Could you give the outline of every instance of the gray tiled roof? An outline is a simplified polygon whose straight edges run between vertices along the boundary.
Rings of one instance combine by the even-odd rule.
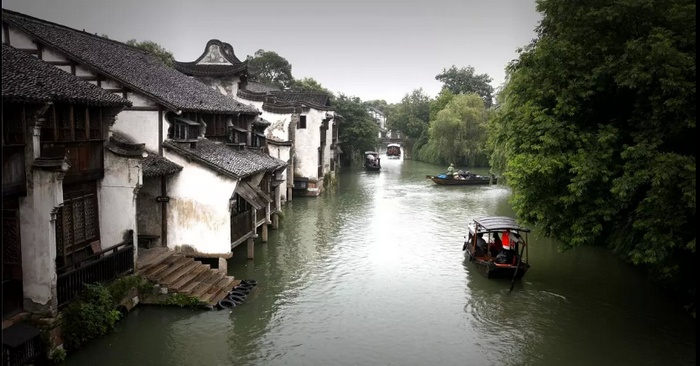
[[[305,92],[283,91],[273,91],[269,93],[271,93],[277,100],[287,102],[298,102],[310,104],[313,106],[326,108],[330,107],[330,97],[328,94],[321,92]]]
[[[148,156],[142,161],[143,169],[143,177],[151,177],[169,175],[182,171],[183,167],[163,157],[158,155],[156,152],[148,151]]]
[[[166,107],[175,110],[217,113],[239,113],[256,114],[260,112],[251,106],[242,104],[216,91],[197,80],[187,76],[164,64],[155,57],[137,48],[115,41],[15,12],[3,9],[3,20],[34,37],[40,43],[60,51],[76,62],[86,65],[102,74],[119,82],[155,100]]]
[[[178,154],[198,162],[214,170],[237,179],[244,178],[253,174],[265,171],[271,171],[286,166],[286,162],[272,157],[264,153],[258,151],[244,150],[237,150],[222,143],[215,142],[201,137],[196,143],[196,147],[192,148],[190,142],[176,142],[172,140],[166,140],[163,144],[164,147]]]
[[[7,45],[2,44],[2,96],[4,101],[35,102],[60,101],[81,104],[104,106],[130,106],[131,102],[117,95],[106,91],[42,61],[24,52]]]
[[[121,156],[141,159],[145,150],[145,144],[139,143],[127,136],[119,132],[114,131],[107,144],[106,147],[109,151]]]

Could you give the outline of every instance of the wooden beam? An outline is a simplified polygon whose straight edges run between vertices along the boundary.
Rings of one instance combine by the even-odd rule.
[[[90,116],[89,113],[90,109],[89,106],[85,106],[85,126],[86,139],[89,140],[91,139],[90,120]]]
[[[10,40],[9,27],[8,23],[3,22],[2,27],[3,25],[3,29],[5,41],[4,43],[10,45]]]
[[[42,44],[37,43],[37,55],[40,60],[44,59],[43,58],[43,48]]]
[[[141,111],[159,111],[158,107],[156,106],[133,106],[131,107],[125,107],[124,110]]]
[[[71,141],[75,141],[75,126],[74,113],[74,109],[72,103],[71,105],[70,103],[69,108],[70,132],[71,140]]]
[[[73,62],[70,63],[71,69],[71,74],[76,75],[76,64]]]
[[[96,76],[82,75],[84,76],[78,76],[81,80],[88,81],[98,81],[100,77]]]
[[[56,105],[54,104],[55,105],[51,105],[52,113],[53,133],[54,131],[53,141],[57,141],[58,139],[58,131],[56,109]]]

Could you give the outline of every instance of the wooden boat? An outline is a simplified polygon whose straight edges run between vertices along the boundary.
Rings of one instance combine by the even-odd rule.
[[[366,170],[371,171],[378,171],[381,169],[381,165],[380,161],[379,154],[378,152],[370,151],[366,151],[365,153],[364,166]]]
[[[387,145],[387,151],[386,153],[387,157],[392,158],[396,158],[396,159],[400,158],[401,153],[401,149],[400,145],[395,143],[392,143]]]
[[[528,228],[518,225],[513,218],[501,216],[488,216],[475,219],[470,225],[462,249],[469,261],[475,263],[478,268],[486,273],[488,278],[507,278],[515,280],[523,277],[530,268],[527,247],[527,233],[531,232]]]
[[[434,182],[439,185],[480,185],[497,184],[497,177],[492,177],[477,175],[467,177],[463,177],[455,178],[445,174],[441,174],[436,176],[430,175],[426,175],[426,179],[430,179]]]

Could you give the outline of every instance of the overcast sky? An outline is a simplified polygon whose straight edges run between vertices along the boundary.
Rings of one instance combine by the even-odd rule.
[[[177,61],[192,61],[201,55],[208,40],[217,39],[231,44],[237,57],[242,60],[259,49],[276,52],[291,63],[293,76],[298,79],[311,77],[333,92],[359,97],[363,100],[383,99],[390,103],[399,102],[404,95],[422,87],[429,96],[436,96],[442,84],[434,79],[444,68],[473,66],[478,74],[485,73],[492,77],[494,89],[503,83],[507,63],[517,57],[517,49],[529,43],[535,36],[535,29],[541,17],[535,10],[535,0],[426,0],[421,2],[389,0],[256,0],[252,1],[220,0],[189,1],[141,0],[3,0],[4,8],[93,33],[108,35],[111,39],[126,41],[130,39],[154,41],[171,51]]]

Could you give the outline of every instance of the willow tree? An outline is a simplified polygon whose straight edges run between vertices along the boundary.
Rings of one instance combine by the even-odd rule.
[[[493,122],[499,125],[495,139],[505,144],[506,175],[513,192],[513,205],[520,218],[541,228],[543,233],[560,241],[563,250],[585,244],[605,244],[626,260],[653,270],[658,275],[694,291],[696,254],[696,139],[695,0],[644,0],[571,2],[567,0],[537,0],[537,8],[543,15],[536,40],[522,51],[518,59],[509,66],[509,81],[503,92],[503,102]]]
[[[429,129],[429,138],[427,146],[421,149],[421,154],[434,154],[442,163],[455,163],[459,165],[473,166],[483,166],[488,162],[485,154],[486,128],[486,112],[483,99],[476,93],[454,95],[444,108],[437,113],[435,119],[431,121]],[[428,158],[426,155],[421,158]]]

